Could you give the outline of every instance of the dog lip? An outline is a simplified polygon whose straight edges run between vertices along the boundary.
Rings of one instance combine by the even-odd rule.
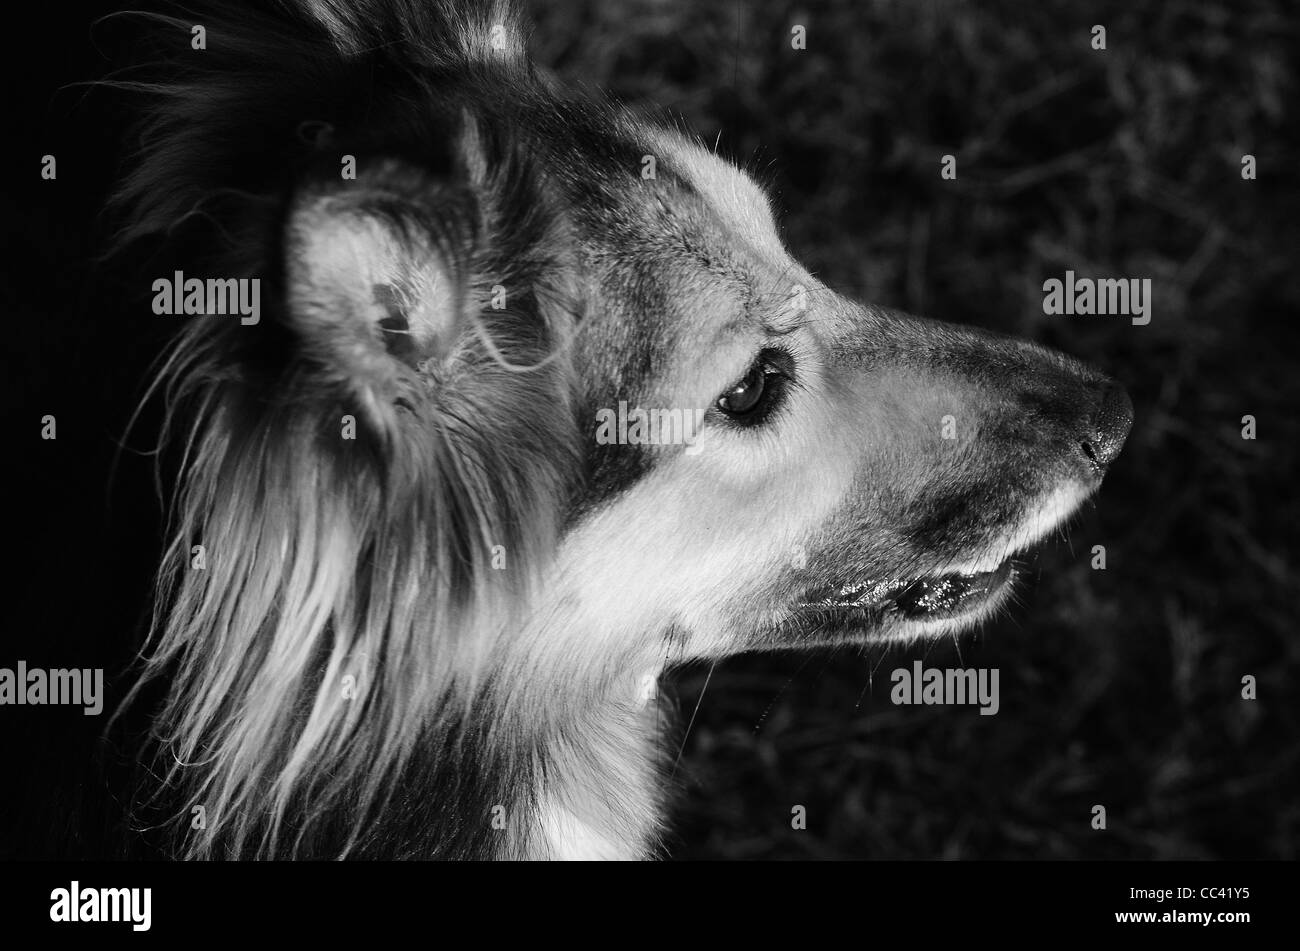
[[[964,573],[954,572],[906,578],[860,581],[822,587],[809,592],[804,602],[805,607],[825,609],[856,609],[885,613],[895,613],[907,619],[932,619],[959,615],[990,597],[1010,580],[1014,572],[1014,558],[1007,558],[990,570]]]
[[[1021,558],[1036,548],[1047,534],[1077,508],[1078,501],[1087,496],[1091,490],[1068,482],[1040,503],[1040,511],[1026,519],[1023,527],[1010,537],[990,547],[998,554],[985,554],[979,558],[921,575],[840,581],[805,591],[798,607],[825,614],[842,613],[866,615],[868,620],[883,621],[893,618],[908,621],[940,620],[974,613],[976,609],[993,601],[1010,586]],[[1001,560],[989,563],[1000,554]]]
[[[1013,560],[1008,558],[991,571],[969,574],[953,574],[917,579],[891,601],[900,614],[910,619],[948,617],[964,613],[971,607],[982,602],[1009,581],[1013,573]]]

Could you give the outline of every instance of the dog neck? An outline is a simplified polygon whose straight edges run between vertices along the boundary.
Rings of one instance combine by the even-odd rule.
[[[532,859],[589,860],[629,860],[651,858],[657,853],[663,829],[664,797],[660,758],[664,714],[659,701],[655,673],[619,682],[604,699],[588,707],[562,730],[552,730],[545,754],[547,761],[534,798],[533,826],[523,840],[523,857]]]

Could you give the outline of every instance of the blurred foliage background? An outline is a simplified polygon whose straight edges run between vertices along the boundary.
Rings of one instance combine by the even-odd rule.
[[[1013,616],[966,640],[902,649],[740,658],[673,678],[682,731],[699,705],[677,768],[674,858],[1296,858],[1300,848],[1300,639],[1296,619],[1297,346],[1300,154],[1296,118],[1300,10],[1282,0],[1192,0],[1167,4],[838,0],[797,4],[754,0],[708,5],[662,0],[537,4],[532,53],[570,83],[605,91],[646,115],[678,119],[769,185],[782,212],[786,246],[830,286],[859,299],[1029,337],[1093,362],[1128,385],[1138,413],[1128,447],[1068,540],[1046,548]],[[892,706],[888,672],[919,657],[929,665],[1000,668],[1001,712],[984,718],[973,708]],[[1082,276],[1151,277],[1154,317],[1146,327],[1115,317],[1044,317],[1041,282],[1072,268]],[[957,156],[958,180],[940,180],[941,155]],[[1241,180],[1241,155],[1258,159],[1258,181]],[[1107,546],[1107,571],[1089,568],[1092,545]],[[1107,806],[1108,829],[1090,828],[1092,805]],[[1258,418],[1258,440],[1240,438],[1244,414]],[[1090,48],[1092,25],[1107,27],[1107,50]],[[1242,676],[1258,678],[1258,700],[1242,700]],[[790,828],[794,804],[807,807],[807,830]],[[807,49],[791,49],[792,25],[806,26]]]

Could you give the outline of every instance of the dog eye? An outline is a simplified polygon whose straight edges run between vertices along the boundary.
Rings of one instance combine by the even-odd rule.
[[[717,404],[720,409],[732,415],[742,415],[750,412],[760,403],[766,388],[766,374],[762,365],[754,364],[743,378],[718,399]]]
[[[742,378],[724,392],[716,401],[716,406],[734,422],[749,425],[761,422],[776,408],[783,391],[783,385],[789,378],[792,362],[789,356],[782,351],[766,350],[759,357]]]

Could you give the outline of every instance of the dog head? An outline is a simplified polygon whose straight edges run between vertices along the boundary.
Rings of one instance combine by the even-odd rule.
[[[972,625],[1003,602],[1015,578],[1016,556],[1060,524],[1096,487],[1127,436],[1132,407],[1122,389],[1076,361],[1032,344],[856,304],[832,292],[801,267],[781,245],[763,192],[743,173],[680,135],[642,130],[640,141],[657,159],[660,179],[648,185],[630,178],[612,230],[598,220],[590,226],[604,263],[599,314],[582,332],[586,367],[618,367],[618,374],[584,379],[586,405],[624,405],[696,415],[703,423],[687,445],[596,445],[585,513],[565,545],[576,574],[593,580],[586,596],[600,603],[593,613],[635,629],[679,630],[693,655],[944,633]]]

